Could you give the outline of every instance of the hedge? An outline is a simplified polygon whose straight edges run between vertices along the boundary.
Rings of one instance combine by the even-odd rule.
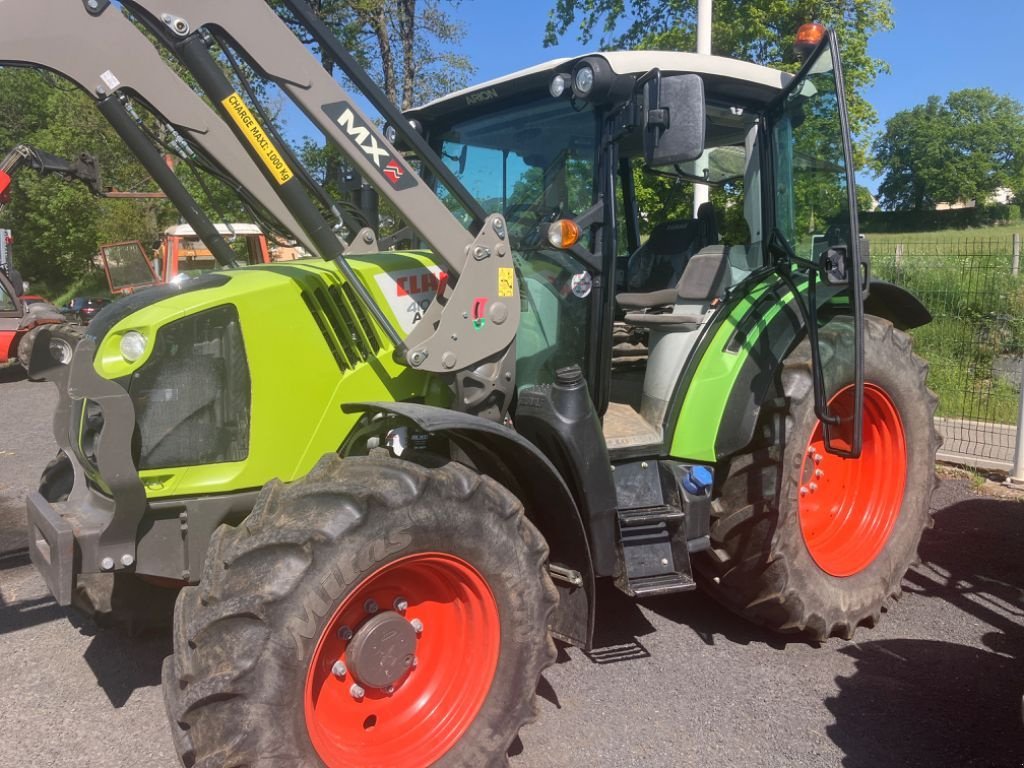
[[[859,212],[860,230],[865,233],[885,233],[922,232],[951,229],[964,229],[1008,224],[1022,219],[1020,206],[1000,204],[979,207],[948,210],[908,211],[887,212],[881,211]]]

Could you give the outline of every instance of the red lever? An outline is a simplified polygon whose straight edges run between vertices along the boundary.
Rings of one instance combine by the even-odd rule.
[[[484,318],[486,304],[488,300],[486,297],[479,297],[474,299],[472,307],[472,319],[477,320]]]

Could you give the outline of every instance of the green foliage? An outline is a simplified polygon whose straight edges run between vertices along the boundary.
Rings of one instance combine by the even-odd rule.
[[[459,52],[459,44],[465,36],[465,27],[454,14],[462,0],[320,0],[312,3],[313,9],[382,88],[391,101],[406,109],[463,87],[475,70],[468,57]],[[271,4],[288,21],[289,16],[282,3],[276,1]],[[327,69],[333,69],[331,62],[316,49]],[[302,36],[306,31],[292,21],[291,27]]]
[[[867,212],[862,210],[859,214],[860,228],[862,233],[887,233],[932,232],[943,230],[961,230],[997,226],[1007,226],[1021,219],[1020,207],[1016,205],[991,205],[971,208],[944,210],[877,211]]]
[[[171,208],[165,201],[104,200],[93,197],[83,185],[25,171],[16,176],[11,191],[11,203],[0,217],[0,225],[15,232],[15,262],[27,281],[56,290],[94,271],[93,260],[99,243],[130,239],[153,241],[162,226],[176,219]],[[98,159],[103,186],[134,191],[151,191],[155,189],[148,176],[92,104],[92,99],[69,85],[36,71],[0,68],[0,150],[0,154],[23,142],[60,157],[73,158],[86,151]]]
[[[872,238],[872,269],[875,277],[900,285],[918,297],[934,316],[931,323],[911,331],[916,352],[929,361],[929,385],[940,397],[938,416],[960,417],[1011,424],[1016,421],[1019,392],[1012,382],[996,373],[999,361],[1017,361],[1024,353],[1024,277],[1011,275],[1010,238],[908,243],[901,237]]]
[[[924,103],[897,113],[887,121],[885,131],[874,144],[876,163],[885,173],[879,188],[882,206],[890,210],[925,210],[940,202],[967,200],[986,201],[999,187],[1011,187],[1016,193],[1024,188],[1024,105],[1014,99],[999,95],[987,88],[952,91],[944,101],[933,95]]]
[[[716,54],[795,71],[798,67],[792,44],[796,30],[807,21],[819,21],[834,29],[840,39],[852,129],[855,135],[864,136],[877,121],[876,112],[862,95],[889,66],[883,61],[868,54],[868,42],[872,35],[892,28],[892,0],[715,0],[711,50]],[[556,0],[548,21],[545,43],[550,46],[570,30],[578,30],[579,41],[586,43],[598,37],[602,49],[631,48],[693,51],[696,46],[696,2],[692,0],[635,0],[628,4],[620,0]]]

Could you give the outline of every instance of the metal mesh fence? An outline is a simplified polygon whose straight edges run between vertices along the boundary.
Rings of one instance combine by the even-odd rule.
[[[934,318],[930,324],[912,331],[915,351],[929,362],[929,385],[940,397],[937,426],[945,441],[939,457],[983,468],[1008,469],[1012,466],[1024,360],[1024,280],[1019,273],[1020,235],[1009,235],[1004,238],[928,240],[918,236],[871,236],[871,261],[874,276],[909,289],[928,307]]]

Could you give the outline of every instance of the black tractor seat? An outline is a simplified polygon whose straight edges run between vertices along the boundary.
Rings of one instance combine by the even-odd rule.
[[[616,296],[617,304],[628,311],[625,317],[626,324],[666,331],[677,330],[693,330],[699,324],[711,301],[720,296],[724,289],[728,270],[729,246],[716,245],[706,247],[691,257],[675,288],[664,289],[645,293],[627,293]],[[646,310],[670,308],[671,312],[653,312]]]

